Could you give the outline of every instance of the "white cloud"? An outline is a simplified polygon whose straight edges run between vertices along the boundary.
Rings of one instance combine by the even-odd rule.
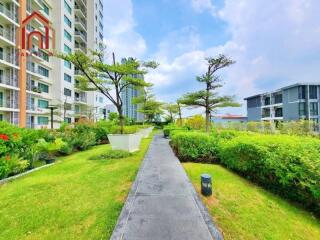
[[[139,58],[143,56],[147,49],[146,44],[144,38],[140,34],[135,31],[135,23],[133,15],[133,6],[131,0],[121,0],[121,5],[118,1],[110,0],[105,0],[104,3],[105,15],[104,13],[105,29],[105,42],[110,52],[112,51],[116,52],[118,58],[127,57],[131,56]]]
[[[320,30],[319,14],[320,10],[320,0],[289,0],[266,1],[258,0],[225,0],[225,6],[216,14],[226,22],[231,36],[230,40],[222,45],[200,50],[198,46],[191,50],[181,53],[172,59],[166,59],[155,73],[150,74],[150,80],[156,81],[156,88],[162,98],[169,100],[177,98],[182,93],[197,88],[194,77],[204,71],[203,58],[209,55],[213,56],[220,53],[224,53],[236,60],[237,64],[222,72],[226,83],[222,93],[237,95],[239,100],[250,95],[298,82],[320,82]],[[193,1],[195,9],[204,11],[207,1]],[[240,111],[245,114],[245,106]],[[227,110],[236,113],[237,109]],[[174,44],[170,50],[175,51]]]
[[[213,3],[212,4],[212,0],[191,0],[191,5],[194,10],[199,13],[204,13],[202,12],[207,11],[211,12],[211,14],[215,15],[216,13],[216,9]]]

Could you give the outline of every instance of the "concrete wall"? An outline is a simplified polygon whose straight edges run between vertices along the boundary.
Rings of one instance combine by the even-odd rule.
[[[259,95],[258,97],[254,97],[247,100],[247,111],[248,121],[260,121],[261,119],[261,98]]]

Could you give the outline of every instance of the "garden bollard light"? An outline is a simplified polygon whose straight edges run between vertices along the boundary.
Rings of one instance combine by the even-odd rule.
[[[208,174],[202,174],[201,177],[201,193],[205,196],[211,196],[212,194],[212,183],[211,176]]]

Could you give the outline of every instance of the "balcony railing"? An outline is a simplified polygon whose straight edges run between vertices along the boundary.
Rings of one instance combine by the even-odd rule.
[[[87,16],[87,13],[85,9],[76,4],[75,5],[75,10],[79,10],[84,14],[82,15]]]
[[[3,60],[11,64],[18,65],[18,59],[17,56],[16,58],[14,54],[10,54],[2,52],[0,52],[0,60]]]
[[[87,52],[87,51],[86,47],[80,44],[75,43],[77,44],[75,44],[75,49],[79,49],[85,53]]]
[[[10,77],[6,75],[1,75],[0,78],[0,83],[3,84],[15,87],[18,87],[18,78]]]
[[[0,36],[12,42],[14,42],[14,36],[13,32],[2,28],[0,28]]]
[[[78,23],[82,24],[82,25],[86,30],[87,28],[87,22],[81,18],[77,17],[75,17],[75,22]]]
[[[85,96],[78,96],[80,97],[76,97],[73,99],[77,102],[86,102],[87,101]]]
[[[17,17],[15,17],[15,16],[12,11],[11,11],[2,5],[0,5],[0,13],[4,14],[6,16],[12,20],[16,22],[18,21]]]
[[[77,31],[75,31],[75,36],[79,36],[84,40],[85,40],[86,43],[87,39],[87,35],[80,31],[75,30]]]

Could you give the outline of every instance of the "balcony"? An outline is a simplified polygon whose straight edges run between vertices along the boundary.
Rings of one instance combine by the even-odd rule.
[[[85,32],[87,29],[87,24],[86,20],[85,20],[82,18],[76,16],[75,19],[75,25],[80,26]]]
[[[82,51],[83,53],[87,53],[87,49],[85,44],[83,44],[75,43],[75,50]]]
[[[17,57],[13,54],[9,53],[9,54],[4,52],[0,52],[0,60],[1,60],[12,65],[13,65],[17,66],[18,64],[18,57]]]
[[[87,0],[75,0],[75,2],[79,3],[85,7],[87,6]]]
[[[15,45],[14,41],[15,37],[13,31],[8,30],[3,28],[0,28],[0,37],[1,37],[10,42],[12,44],[10,45]]]
[[[4,17],[8,19],[9,19],[16,24],[17,24],[18,20],[17,16],[15,16],[13,12],[9,9],[8,9],[2,5],[0,5],[0,15],[6,16]]]
[[[6,75],[0,75],[0,84],[4,84],[9,86],[16,87],[17,89],[18,85],[18,79],[17,77],[13,78],[15,77],[10,77]]]
[[[85,18],[87,17],[87,13],[85,8],[81,7],[77,4],[75,4],[75,14],[80,16],[81,17]]]
[[[77,40],[83,42],[83,43],[87,43],[87,35],[84,33],[80,31],[76,30],[75,33],[75,38],[77,38]]]

